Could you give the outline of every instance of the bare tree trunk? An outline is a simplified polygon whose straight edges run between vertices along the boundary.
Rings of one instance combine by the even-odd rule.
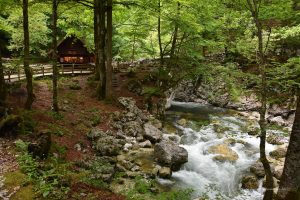
[[[53,0],[52,3],[52,37],[53,55],[52,61],[53,63],[53,74],[52,78],[53,86],[53,100],[52,105],[53,109],[55,112],[59,112],[58,101],[57,81],[58,77],[57,58],[58,60],[57,51],[57,10],[58,4],[57,0]]]
[[[161,0],[158,0],[158,40],[159,44],[160,56],[160,62],[162,66],[164,63],[162,43],[161,36]]]
[[[280,182],[279,189],[277,195],[277,199],[280,200],[299,200],[300,198],[300,89],[298,89],[297,94],[297,105],[295,117],[293,126],[290,138],[289,146],[288,147],[285,161],[283,173]]]
[[[174,58],[176,46],[178,34],[179,24],[178,26],[178,21],[176,21],[175,24],[175,26],[173,36],[172,44],[170,52],[170,59],[172,60]],[[177,2],[177,18],[176,20],[179,20],[180,14],[180,4],[181,3]]]
[[[23,0],[23,21],[24,39],[24,69],[26,77],[27,85],[27,99],[25,105],[25,109],[30,110],[34,101],[35,97],[33,91],[32,72],[29,65],[29,32],[28,13],[28,0]]]
[[[100,0],[94,0],[94,44],[95,66],[95,80],[99,81],[100,79],[100,71],[99,54],[99,43],[98,45],[99,39],[99,32],[98,34],[99,28],[98,24],[99,18],[99,5],[98,1]]]
[[[131,62],[133,63],[135,59],[135,51],[136,37],[135,32],[136,34],[136,30],[134,28],[133,42],[132,47],[132,51]]]
[[[106,85],[106,75],[105,56],[105,11],[105,0],[97,0],[99,4],[98,3],[99,12],[95,13],[98,15],[99,15],[99,20],[97,23],[97,27],[99,27],[98,31],[99,41],[97,41],[97,42],[99,46],[99,56],[98,58],[100,66],[100,79],[98,83],[97,90],[97,96],[99,100],[101,100],[105,98],[106,91],[105,93]]]
[[[0,47],[0,106],[6,105],[5,104],[7,93],[5,82],[4,75],[4,66],[2,64],[2,59],[1,44]]]
[[[107,46],[107,60],[106,79],[106,99],[112,99],[112,78],[113,74],[112,63],[112,31],[113,27],[112,20],[112,0],[107,0]]]
[[[252,17],[256,26],[257,31],[258,43],[258,64],[260,68],[261,83],[260,86],[261,103],[260,114],[260,118],[259,123],[261,132],[260,137],[260,161],[262,162],[266,176],[266,191],[264,195],[264,200],[273,200],[273,177],[270,165],[268,159],[267,159],[265,150],[266,136],[267,123],[265,118],[266,118],[267,91],[266,70],[266,62],[263,47],[263,37],[262,26],[261,22],[259,18],[259,13],[260,1],[252,0],[247,0],[248,5],[252,15]]]

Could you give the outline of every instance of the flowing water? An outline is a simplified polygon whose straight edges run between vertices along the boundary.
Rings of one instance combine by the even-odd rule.
[[[174,125],[177,131],[176,134],[180,136],[181,146],[187,150],[189,156],[188,161],[178,172],[174,172],[170,180],[159,180],[164,185],[174,188],[190,188],[194,190],[193,194],[193,198],[204,197],[208,197],[212,199],[254,200],[261,200],[263,194],[262,181],[260,181],[260,186],[258,190],[247,190],[241,189],[240,179],[249,172],[249,167],[259,159],[259,138],[254,136],[250,136],[245,132],[244,128],[249,125],[248,121],[239,117],[236,112],[204,105],[189,103],[183,103],[173,102],[171,109],[166,114],[166,123]],[[212,145],[223,144],[228,138],[235,139],[236,143],[229,146],[240,156],[236,162],[218,162],[212,158],[216,155],[206,153],[207,149]],[[176,121],[182,118],[187,119],[187,126],[183,127],[178,125]],[[267,153],[275,149],[274,145],[267,144],[266,149]],[[254,126],[258,126],[257,122]]]

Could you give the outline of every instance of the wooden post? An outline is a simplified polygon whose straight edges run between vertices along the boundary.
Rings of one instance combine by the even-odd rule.
[[[61,64],[62,71],[62,75],[64,75],[64,64]]]
[[[8,74],[8,82],[11,82],[11,71],[9,69]]]
[[[18,79],[20,82],[20,66],[18,64]]]
[[[81,65],[80,71],[81,75],[83,71],[83,65]]]
[[[74,62],[72,65],[72,75],[74,75]]]
[[[43,65],[42,70],[43,78],[45,75],[44,70],[44,66]]]

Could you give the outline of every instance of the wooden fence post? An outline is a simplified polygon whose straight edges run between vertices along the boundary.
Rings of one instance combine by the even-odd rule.
[[[61,64],[62,71],[62,75],[64,75],[64,64]]]
[[[42,66],[42,71],[43,79],[45,75],[44,70],[44,66]]]
[[[74,73],[74,62],[72,65],[72,76]]]
[[[18,64],[18,79],[20,82],[20,66]]]
[[[12,71],[8,70],[8,81],[10,84],[11,80],[11,72]]]

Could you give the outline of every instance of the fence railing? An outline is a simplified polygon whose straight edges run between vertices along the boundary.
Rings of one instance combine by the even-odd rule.
[[[71,74],[69,75],[82,74],[91,74],[95,72],[95,66],[90,64],[59,64],[58,67],[59,74],[64,75]],[[6,82],[13,82],[23,80],[26,78],[24,70],[22,66],[18,66],[12,69],[6,68],[5,67],[4,74],[4,78]],[[53,73],[53,67],[50,65],[33,65],[35,66],[30,66],[34,78],[41,77],[51,76]]]

